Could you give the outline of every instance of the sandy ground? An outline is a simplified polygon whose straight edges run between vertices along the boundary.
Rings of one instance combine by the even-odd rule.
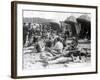
[[[91,66],[91,63],[90,56],[86,62],[82,61],[84,62],[80,61],[82,62],[74,62],[64,63],[54,64],[50,64],[46,66],[42,66],[45,64],[41,62],[35,62],[35,60],[39,60],[40,59],[40,55],[39,54],[35,55],[37,54],[33,52],[33,48],[35,47],[31,46],[30,47],[24,48],[23,49],[23,69],[27,70],[38,69],[42,69],[51,68],[49,69],[54,68],[52,69],[59,68],[63,68],[61,67],[69,68],[73,68],[84,67],[89,66],[87,67]],[[89,43],[88,44],[86,43],[84,44],[79,44],[80,47],[88,48],[92,48],[91,47]]]

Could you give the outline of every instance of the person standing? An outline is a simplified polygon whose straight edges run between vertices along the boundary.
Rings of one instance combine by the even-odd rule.
[[[28,31],[28,27],[27,27],[26,23],[23,23],[23,45],[25,45],[27,40]]]

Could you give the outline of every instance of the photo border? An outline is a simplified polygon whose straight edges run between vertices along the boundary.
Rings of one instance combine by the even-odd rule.
[[[25,78],[40,77],[46,77],[55,76],[59,76],[74,75],[89,74],[99,73],[98,72],[98,64],[97,66],[98,62],[98,52],[97,54],[98,48],[98,44],[97,46],[98,42],[98,17],[97,19],[98,15],[98,7],[96,6],[80,5],[66,4],[51,3],[45,3],[37,2],[33,2],[19,1],[12,1],[11,4],[11,77],[15,79],[21,78]],[[74,7],[79,8],[77,7],[82,8],[91,8],[96,9],[96,71],[92,72],[86,72],[74,73],[70,73],[56,74],[51,74],[41,75],[37,75],[23,76],[17,76],[17,4],[26,4],[31,5],[29,4],[34,5],[48,5],[52,6],[67,7]]]

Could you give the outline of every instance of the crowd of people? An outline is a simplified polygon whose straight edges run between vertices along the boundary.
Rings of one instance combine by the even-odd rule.
[[[42,62],[46,63],[45,64],[44,66],[46,66],[48,64],[54,63],[65,62],[69,60],[74,62],[75,60],[74,61],[74,56],[78,56],[81,61],[81,56],[82,54],[86,56],[87,56],[88,53],[86,51],[81,53],[81,49],[80,51],[78,44],[78,40],[76,36],[75,38],[75,36],[70,38],[70,41],[69,38],[69,34],[67,30],[64,32],[59,32],[55,30],[41,30],[43,31],[34,28],[30,25],[32,24],[30,22],[27,26],[24,22],[23,29],[23,46],[26,47],[30,46],[34,46],[34,52],[38,54],[38,53],[42,53],[40,54],[41,58],[40,60],[36,60]]]

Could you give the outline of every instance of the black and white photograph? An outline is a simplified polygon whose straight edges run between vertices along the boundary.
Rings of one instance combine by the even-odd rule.
[[[76,74],[82,74],[97,73],[97,7],[95,6],[86,6],[76,5],[60,4],[44,3],[18,2],[14,2],[13,5],[12,9],[14,10],[13,13],[13,17],[14,17],[12,21],[13,22],[12,27],[12,54],[12,73],[14,77],[28,77],[51,76],[69,75]]]
[[[60,68],[64,67],[67,68],[74,67],[79,68],[77,67],[91,66],[91,14],[89,13],[83,13],[67,12],[41,11],[35,11],[29,10],[31,11],[26,10],[24,11],[23,12],[23,69],[38,69],[43,68],[41,69],[48,68]]]

